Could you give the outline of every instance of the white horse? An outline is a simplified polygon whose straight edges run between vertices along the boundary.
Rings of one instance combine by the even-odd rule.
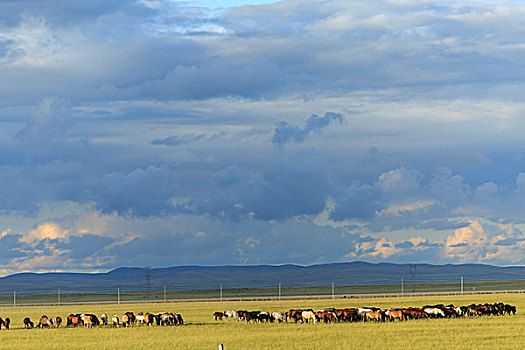
[[[141,314],[140,314],[136,315],[135,323],[136,322],[138,324],[145,324],[146,322],[145,315]]]
[[[280,323],[284,321],[284,317],[283,313],[279,312],[273,312],[272,315],[273,318]]]
[[[239,318],[238,313],[234,310],[228,310],[224,312],[224,315],[228,318],[233,318],[235,320],[239,320]]]
[[[112,324],[117,327],[121,326],[120,325],[119,318],[117,315],[113,315],[111,321],[112,319]]]
[[[306,322],[307,323],[309,323],[309,321],[313,321],[313,323],[317,323],[317,318],[313,311],[303,311],[301,314],[302,320]]]
[[[445,312],[442,310],[438,308],[426,308],[422,310],[427,313],[429,316],[436,317],[445,317]]]

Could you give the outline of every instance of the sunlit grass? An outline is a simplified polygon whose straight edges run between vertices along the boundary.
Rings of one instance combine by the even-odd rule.
[[[474,296],[394,298],[277,301],[269,302],[212,302],[136,304],[106,305],[84,305],[53,307],[4,307],[0,317],[10,317],[12,321],[11,331],[0,331],[0,349],[202,349],[217,349],[219,344],[223,343],[226,349],[383,349],[431,348],[442,349],[458,348],[483,349],[525,349],[525,294],[495,295],[478,295]],[[370,306],[388,307],[418,306],[434,303],[453,303],[458,305],[499,301],[516,305],[519,313],[515,316],[484,317],[460,319],[423,320],[389,323],[350,323],[328,324],[249,324],[233,321],[215,322],[212,316],[214,311],[232,309],[282,311],[292,308],[310,308]],[[165,310],[181,312],[187,325],[180,327],[152,327],[73,329],[23,329],[22,319],[27,315],[36,323],[43,312],[51,318],[59,315],[65,319],[68,314],[83,312],[121,316],[125,311],[142,312],[156,312]]]

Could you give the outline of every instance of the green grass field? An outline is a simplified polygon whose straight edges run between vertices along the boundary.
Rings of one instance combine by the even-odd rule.
[[[407,349],[417,348],[456,349],[525,349],[525,294],[498,294],[431,298],[427,297],[282,301],[264,302],[198,302],[139,304],[121,304],[119,310],[117,305],[80,305],[32,307],[0,307],[0,317],[11,317],[11,331],[0,330],[0,349],[217,349],[221,342],[226,350],[235,349]],[[406,322],[383,323],[295,324],[249,324],[233,321],[213,321],[212,312],[236,309],[283,311],[292,308],[308,308],[375,306],[384,308],[414,306],[435,303],[453,303],[457,305],[500,301],[518,306],[517,316],[480,317],[476,318],[414,320]],[[27,315],[36,323],[43,312],[51,318],[59,315],[64,318],[70,313],[88,312],[99,315],[104,312],[110,315],[116,314],[120,317],[125,311],[142,312],[177,311],[183,315],[186,325],[179,327],[149,327],[78,329],[23,329],[22,319]]]

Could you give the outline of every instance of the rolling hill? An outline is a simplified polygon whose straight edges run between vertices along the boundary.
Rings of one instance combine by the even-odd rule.
[[[275,286],[279,283],[289,287],[330,285],[333,281],[336,285],[397,284],[402,278],[408,283],[456,282],[463,276],[465,281],[525,280],[525,267],[501,267],[481,264],[441,265],[417,264],[414,275],[410,275],[409,264],[351,262],[347,263],[324,264],[307,266],[290,265],[226,266],[183,266],[163,268],[153,268],[149,270],[151,290],[162,290],[165,285],[170,290],[217,289],[220,284],[225,288],[262,288]],[[36,294],[55,293],[59,288],[64,292],[111,292],[119,288],[122,292],[143,291],[146,287],[145,269],[124,267],[105,273],[20,273],[0,278],[0,294],[11,294],[14,290],[18,294]]]

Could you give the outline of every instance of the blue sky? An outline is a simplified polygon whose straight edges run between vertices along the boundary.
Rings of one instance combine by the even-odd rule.
[[[525,107],[522,97],[525,85],[525,5],[519,1],[325,1],[233,2],[148,0],[108,1],[0,1],[0,274],[28,271],[104,271],[120,266],[148,266],[297,263],[302,264],[363,260],[372,262],[483,263],[507,265],[525,265],[525,147],[523,138]]]

